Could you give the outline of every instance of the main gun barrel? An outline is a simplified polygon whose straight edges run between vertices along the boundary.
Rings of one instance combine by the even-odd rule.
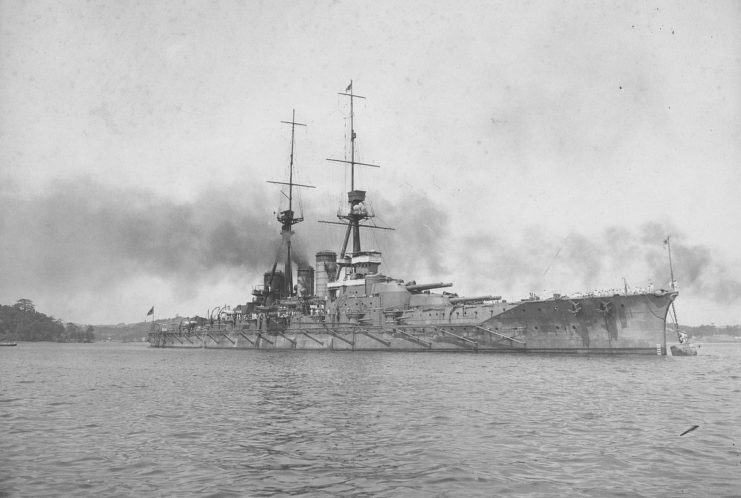
[[[432,289],[442,288],[446,287],[450,287],[454,284],[450,283],[446,283],[438,282],[440,283],[420,284],[406,285],[407,290],[414,293]]]
[[[483,301],[500,300],[502,296],[496,296],[486,295],[488,296],[465,297],[451,298],[450,301],[451,304],[457,304],[478,301]]]

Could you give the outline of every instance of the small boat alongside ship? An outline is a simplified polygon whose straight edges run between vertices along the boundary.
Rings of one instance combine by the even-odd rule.
[[[7,334],[0,338],[0,347],[13,347],[17,346],[17,336],[13,334]]]
[[[294,129],[302,124],[293,119],[286,123],[292,126],[289,177],[285,182],[270,182],[287,187],[288,207],[276,216],[281,225],[283,269],[278,269],[278,260],[265,274],[261,285],[253,289],[251,301],[243,304],[213,308],[206,317],[195,316],[168,323],[152,322],[147,341],[155,347],[240,348],[268,350],[393,351],[502,352],[535,353],[638,354],[667,355],[667,317],[678,294],[672,282],[671,289],[594,293],[568,296],[557,294],[544,298],[534,295],[522,300],[509,301],[496,294],[467,297],[444,291],[454,284],[445,282],[419,283],[391,277],[381,273],[382,252],[362,248],[361,230],[392,229],[376,225],[372,210],[366,201],[366,192],[355,187],[355,167],[378,167],[355,160],[354,100],[365,97],[353,93],[352,82],[341,96],[349,98],[350,156],[349,160],[329,159],[348,166],[350,174],[350,189],[347,193],[347,208],[338,213],[338,220],[323,222],[342,226],[346,230],[340,251],[322,250],[315,254],[314,266],[299,265],[294,280],[291,241],[293,226],[304,218],[293,210],[294,189],[312,187],[294,182],[293,167]]]

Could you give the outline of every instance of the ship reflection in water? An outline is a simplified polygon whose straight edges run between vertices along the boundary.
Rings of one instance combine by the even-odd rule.
[[[667,317],[677,295],[672,274],[671,289],[594,293],[569,296],[556,294],[545,298],[535,296],[519,301],[508,301],[496,295],[466,297],[442,290],[451,287],[452,283],[415,283],[384,275],[381,270],[382,253],[361,247],[361,230],[393,229],[375,224],[375,215],[366,201],[366,192],[355,187],[355,167],[378,167],[355,160],[354,100],[363,97],[353,93],[352,82],[341,95],[350,98],[350,160],[329,159],[350,169],[350,184],[346,208],[337,214],[338,221],[323,221],[344,227],[344,241],[339,252],[324,250],[316,253],[315,266],[300,265],[294,280],[291,241],[294,225],[303,221],[302,213],[294,211],[294,190],[313,186],[295,183],[293,179],[293,151],[295,126],[305,126],[293,119],[284,123],[292,126],[289,178],[285,181],[270,181],[283,186],[288,205],[278,213],[277,220],[281,225],[283,270],[278,269],[278,262],[265,274],[263,283],[253,289],[253,301],[244,304],[215,308],[205,317],[193,317],[169,324],[153,323],[147,340],[155,347],[241,348],[287,350],[330,350],[518,352],[667,354]]]

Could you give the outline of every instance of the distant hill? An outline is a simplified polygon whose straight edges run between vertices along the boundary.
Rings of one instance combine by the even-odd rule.
[[[139,342],[145,339],[152,326],[152,321],[149,322],[142,322],[126,324],[127,323],[121,323],[114,325],[95,325],[95,329],[97,338],[102,341]],[[170,324],[181,321],[183,317],[177,316],[173,318],[165,318],[156,320],[156,323],[165,324]]]
[[[21,298],[12,306],[0,305],[0,341],[39,341],[62,342],[95,342],[95,327],[75,324],[70,322],[64,324],[60,320],[37,311],[31,299]]]
[[[708,325],[688,326],[680,325],[680,329],[686,332],[690,338],[701,342],[704,341],[708,342],[719,341],[741,341],[741,325],[737,325],[720,327],[713,324]]]
[[[151,327],[151,323],[138,322],[140,323],[126,324],[123,323],[115,325],[96,325],[95,329],[98,340],[106,341],[107,340],[125,342],[141,342],[146,336]]]

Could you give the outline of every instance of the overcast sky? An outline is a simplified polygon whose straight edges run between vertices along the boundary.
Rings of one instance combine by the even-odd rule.
[[[681,323],[741,324],[741,195],[741,3],[733,1],[683,2],[202,1],[0,1],[0,304],[31,298],[39,310],[66,321],[95,324],[140,321],[153,304],[158,317],[202,314],[215,305],[244,303],[273,261],[281,235],[273,213],[280,208],[280,190],[265,180],[286,180],[289,155],[291,111],[307,127],[296,130],[297,180],[318,186],[300,195],[305,221],[296,226],[295,242],[301,259],[312,260],[317,250],[341,248],[342,230],[316,221],[333,219],[349,181],[344,167],[324,159],[346,157],[348,99],[340,96],[352,78],[354,92],[367,97],[356,104],[357,160],[382,165],[357,172],[357,187],[365,189],[379,222],[397,227],[395,232],[369,234],[363,246],[385,251],[384,273],[416,282],[452,281],[459,295],[494,294],[509,298],[623,287],[669,286],[668,260],[663,241],[670,232],[680,296],[676,306]]]

